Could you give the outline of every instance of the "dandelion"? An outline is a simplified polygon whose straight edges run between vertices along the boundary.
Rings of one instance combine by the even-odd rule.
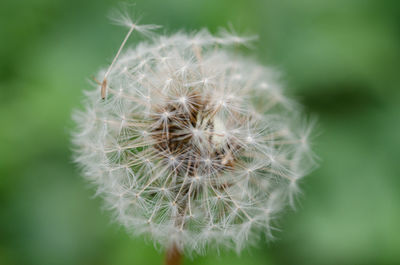
[[[130,29],[128,35],[135,30],[145,32],[151,40],[139,44],[133,49],[122,51],[122,46],[110,67],[99,72],[98,79],[104,80],[100,86],[86,93],[85,110],[75,112],[74,118],[78,127],[73,136],[76,160],[82,167],[85,176],[98,187],[97,193],[102,196],[118,221],[135,234],[146,234],[159,246],[169,251],[168,264],[177,263],[181,253],[192,254],[202,254],[209,248],[223,247],[233,249],[239,252],[247,245],[256,242],[262,234],[271,239],[275,218],[285,205],[294,201],[294,196],[299,190],[297,183],[315,165],[309,144],[310,127],[301,122],[298,106],[283,94],[274,71],[238,54],[229,47],[246,43],[254,38],[240,37],[226,31],[216,36],[205,30],[188,34],[182,32],[167,36],[148,35],[149,31],[157,27],[152,25],[138,25],[125,16],[118,23],[127,25]]]

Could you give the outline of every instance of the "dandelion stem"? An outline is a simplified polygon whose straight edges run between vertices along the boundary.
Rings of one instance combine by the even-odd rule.
[[[175,244],[173,244],[167,251],[165,257],[165,265],[179,265],[181,264],[182,256],[181,252],[180,252]]]

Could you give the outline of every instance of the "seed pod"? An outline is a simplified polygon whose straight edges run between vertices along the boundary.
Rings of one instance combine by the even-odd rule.
[[[313,156],[308,146],[309,126],[299,121],[300,113],[295,103],[284,96],[274,71],[234,52],[229,46],[246,43],[251,39],[237,36],[225,32],[216,37],[203,30],[192,34],[179,33],[169,36],[153,36],[150,42],[138,44],[136,48],[122,53],[113,63],[113,67],[100,72],[98,78],[102,79],[107,71],[105,100],[100,99],[99,86],[86,93],[85,110],[76,112],[75,119],[78,127],[73,137],[76,161],[81,165],[85,176],[93,182],[118,221],[135,234],[146,234],[163,247],[173,246],[181,251],[202,253],[205,248],[222,246],[240,251],[248,242],[255,242],[263,232],[271,239],[272,221],[298,190],[297,181],[308,172],[313,165]]]

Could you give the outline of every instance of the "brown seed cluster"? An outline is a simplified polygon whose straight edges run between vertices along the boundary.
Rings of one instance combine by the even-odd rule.
[[[186,176],[184,175],[194,176],[197,174],[205,173],[213,175],[218,174],[219,172],[233,168],[235,160],[235,155],[238,151],[238,145],[232,143],[232,141],[219,143],[214,139],[218,136],[214,129],[215,125],[215,117],[218,110],[210,101],[207,97],[205,98],[194,92],[175,100],[166,100],[167,104],[156,107],[155,111],[158,115],[154,118],[158,120],[157,126],[152,129],[151,134],[156,141],[155,148],[160,151],[160,155],[171,167],[177,175]]]

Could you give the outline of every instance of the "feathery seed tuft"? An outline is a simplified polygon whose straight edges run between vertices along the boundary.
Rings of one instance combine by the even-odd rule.
[[[228,47],[238,44],[246,44],[251,38],[239,37],[226,31],[215,37],[205,30],[191,34],[179,33],[169,36],[153,36],[150,42],[138,44],[136,48],[121,53],[111,69],[100,71],[99,80],[107,73],[103,88],[96,88],[86,93],[85,110],[76,112],[74,117],[78,127],[73,137],[76,161],[82,166],[85,176],[98,187],[98,192],[104,199],[118,221],[136,234],[146,234],[163,247],[174,245],[181,251],[200,253],[208,246],[222,246],[240,251],[249,242],[254,242],[263,233],[271,239],[272,222],[287,202],[293,203],[294,193],[298,192],[297,181],[310,171],[314,163],[308,142],[310,127],[299,122],[300,113],[295,103],[284,96],[274,71],[255,62],[237,55]],[[146,31],[157,27],[136,25],[125,19],[119,22]],[[106,89],[105,100],[101,100],[99,90]]]

